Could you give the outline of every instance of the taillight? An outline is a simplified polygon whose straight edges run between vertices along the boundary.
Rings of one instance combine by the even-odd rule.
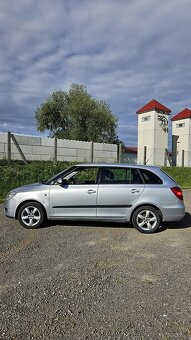
[[[178,199],[183,200],[183,193],[181,189],[182,188],[177,187],[173,187],[169,189],[171,189],[171,190]]]

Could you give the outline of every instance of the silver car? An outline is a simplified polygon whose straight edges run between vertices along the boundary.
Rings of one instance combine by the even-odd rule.
[[[46,219],[59,220],[76,220],[115,221],[128,222],[132,223],[135,228],[144,233],[153,233],[160,227],[161,222],[172,221],[177,221],[184,217],[185,209],[182,191],[175,181],[159,168],[150,166],[115,164],[80,164],[63,171],[44,183],[39,183],[23,186],[9,192],[6,198],[4,206],[4,210],[7,217],[18,219],[21,225],[26,228],[35,228],[40,227],[45,223]]]

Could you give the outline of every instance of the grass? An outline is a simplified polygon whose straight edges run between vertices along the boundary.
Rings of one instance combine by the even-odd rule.
[[[55,174],[67,168],[72,165],[72,163],[66,162],[40,161],[32,161],[25,165],[19,161],[12,161],[9,165],[6,160],[0,160],[0,174],[1,172],[0,181],[0,202],[2,202],[9,191],[19,186],[31,183],[40,182],[51,177]],[[174,167],[170,168],[163,168],[163,170],[169,174],[183,189],[191,188],[191,168],[185,168]]]
[[[173,178],[181,187],[181,188],[186,189],[191,188],[191,167],[184,167],[186,168],[178,167],[172,167],[170,168],[166,167],[162,169]]]

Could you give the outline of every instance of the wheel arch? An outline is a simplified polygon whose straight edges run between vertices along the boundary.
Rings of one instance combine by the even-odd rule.
[[[47,219],[47,213],[45,208],[43,204],[40,202],[36,200],[32,199],[33,200],[29,199],[27,200],[26,200],[20,203],[17,208],[15,214],[15,219],[18,219],[18,214],[19,210],[21,207],[23,205],[30,202],[31,203],[37,203],[41,205],[44,211],[46,217]]]
[[[154,205],[156,204],[147,203],[143,203],[135,207],[131,213],[130,220],[131,224],[132,223],[132,219],[134,212],[138,209],[143,206],[148,206],[153,208],[156,209],[159,214],[161,218],[161,223],[163,220],[163,215],[161,211],[158,206]]]

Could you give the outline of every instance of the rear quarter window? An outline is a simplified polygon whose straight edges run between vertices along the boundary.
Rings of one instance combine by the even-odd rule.
[[[163,184],[163,182],[161,178],[154,173],[148,170],[144,169],[139,169],[143,178],[143,179],[146,185],[147,184],[159,184],[157,185]]]

